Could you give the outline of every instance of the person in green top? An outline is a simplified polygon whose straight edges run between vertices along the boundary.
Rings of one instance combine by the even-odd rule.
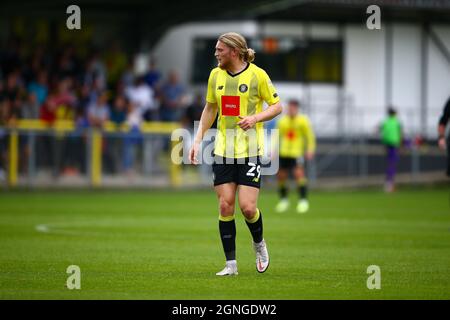
[[[382,143],[386,146],[386,179],[385,190],[388,192],[393,192],[395,189],[395,177],[398,159],[398,150],[402,143],[402,129],[401,124],[397,117],[397,113],[394,108],[390,107],[388,110],[388,117],[382,122],[380,130]]]

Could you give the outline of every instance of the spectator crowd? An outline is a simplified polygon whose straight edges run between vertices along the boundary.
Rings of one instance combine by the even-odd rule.
[[[23,41],[11,37],[5,47],[0,47],[0,127],[14,125],[19,119],[40,119],[50,125],[58,120],[73,120],[78,129],[93,127],[101,128],[107,120],[119,125],[125,123],[130,126],[132,134],[127,141],[136,143],[140,124],[144,121],[172,121],[185,123],[193,121],[192,108],[187,107],[186,90],[175,70],[171,71],[165,78],[157,68],[155,60],[150,58],[147,71],[138,75],[134,73],[133,56],[127,55],[117,42],[112,42],[110,46],[103,50],[92,48],[83,56],[77,53],[76,47],[69,44],[53,50],[39,45],[31,49],[26,47]],[[5,167],[7,145],[6,132],[0,132],[0,169]],[[53,143],[43,138],[40,144],[44,158],[55,151],[45,152]],[[131,166],[130,153],[123,158],[122,166]],[[62,157],[70,160],[77,159],[76,155],[63,156],[67,151],[59,150]],[[81,147],[68,146],[65,138],[65,148],[69,153]],[[24,153],[30,153],[26,146],[21,145]],[[50,158],[42,160],[51,163]],[[57,165],[57,172],[62,165]]]
[[[51,52],[41,45],[26,53],[22,41],[11,39],[6,47],[0,50],[0,95],[1,109],[0,120],[2,125],[21,119],[41,119],[50,123],[56,120],[71,120],[90,126],[99,127],[106,120],[117,122],[127,122],[132,125],[138,124],[143,121],[180,121],[183,115],[183,105],[186,92],[185,86],[181,84],[176,71],[171,71],[165,80],[157,68],[154,60],[149,61],[149,69],[138,77],[133,71],[133,58],[123,52],[118,43],[114,43],[106,50],[93,49],[84,57],[80,57],[72,44]]]

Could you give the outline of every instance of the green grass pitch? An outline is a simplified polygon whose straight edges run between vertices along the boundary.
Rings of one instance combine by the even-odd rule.
[[[239,275],[234,277],[218,277],[214,274],[224,267],[224,258],[218,233],[218,214],[216,197],[212,190],[202,191],[76,191],[0,192],[0,299],[273,299],[450,299],[450,188],[442,187],[401,190],[391,196],[375,190],[328,192],[312,191],[310,195],[311,211],[304,215],[294,213],[276,214],[273,209],[278,198],[274,191],[262,191],[259,206],[263,214],[266,239],[271,259],[269,270],[263,274],[256,273],[250,234],[240,212],[237,216],[237,254]],[[81,270],[81,290],[69,290],[66,286],[67,275],[66,270],[69,265],[78,265]],[[381,271],[381,289],[369,290],[366,285],[369,275],[366,268],[371,265],[378,265]]]

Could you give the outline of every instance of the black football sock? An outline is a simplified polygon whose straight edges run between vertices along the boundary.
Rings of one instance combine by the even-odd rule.
[[[301,179],[298,185],[298,190],[299,198],[302,199],[307,199],[307,182],[306,178],[302,178],[304,179]]]
[[[298,187],[298,191],[300,199],[307,199],[307,187],[306,185],[304,186],[300,186]]]
[[[262,215],[259,209],[257,209],[257,211],[255,215],[252,219],[248,220],[246,218],[246,223],[252,235],[253,241],[256,243],[260,243],[263,239],[263,226]]]
[[[286,199],[288,195],[288,190],[285,182],[280,182],[278,185],[278,191],[281,199]]]
[[[236,260],[235,246],[236,230],[234,215],[233,216],[225,217],[219,216],[219,227],[220,235],[225,255],[227,261],[232,260]]]

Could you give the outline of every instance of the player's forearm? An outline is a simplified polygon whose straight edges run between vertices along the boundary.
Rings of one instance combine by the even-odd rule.
[[[282,112],[282,107],[280,102],[270,106],[265,110],[255,115],[256,119],[256,122],[264,122],[272,119],[278,115]]]
[[[200,143],[202,141],[205,134],[208,129],[210,129],[214,121],[217,114],[217,108],[212,105],[208,104],[207,104],[204,109],[201,116],[197,133],[195,137],[195,141],[196,143]]]
[[[308,143],[307,152],[311,153],[315,153],[316,149],[316,145],[314,141],[312,141],[309,145]]]
[[[316,141],[314,136],[310,136],[307,140],[307,152],[311,153],[315,153],[316,147]]]
[[[438,134],[439,138],[444,137],[445,135],[445,126],[441,124],[438,127]]]

